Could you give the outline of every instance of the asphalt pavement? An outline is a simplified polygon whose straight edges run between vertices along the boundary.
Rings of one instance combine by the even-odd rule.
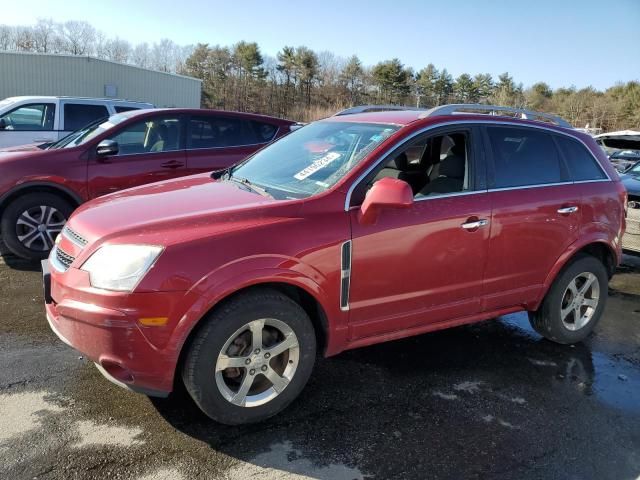
[[[236,427],[220,426],[203,416],[182,391],[163,401],[128,392],[106,381],[90,362],[62,343],[49,330],[44,315],[39,267],[5,255],[0,264],[0,479],[85,479],[110,478],[155,480],[218,479],[320,479],[324,480],[462,478],[640,479],[640,259],[628,256],[611,283],[611,292],[603,319],[587,342],[573,346],[560,346],[547,341],[532,331],[524,314],[516,314],[477,324],[346,352],[330,359],[320,359],[310,381],[300,398],[281,415],[259,425]]]

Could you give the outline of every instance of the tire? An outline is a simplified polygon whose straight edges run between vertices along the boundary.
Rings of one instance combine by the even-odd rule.
[[[0,224],[3,240],[10,251],[20,257],[30,260],[40,260],[46,258],[54,243],[55,238],[62,230],[64,224],[74,210],[73,206],[66,200],[55,194],[43,192],[34,192],[19,197],[11,202],[4,210]],[[43,231],[38,230],[38,225],[45,225],[40,227]]]
[[[543,301],[538,311],[529,314],[530,322],[534,330],[549,340],[562,344],[571,344],[583,341],[591,333],[601,317],[605,307],[608,294],[608,275],[604,264],[598,259],[589,255],[579,255],[566,266],[554,281]],[[583,288],[587,289],[580,296],[580,292]],[[594,297],[598,298],[594,306]]]
[[[222,304],[212,312],[197,331],[188,349],[182,369],[182,379],[187,390],[200,409],[213,420],[228,425],[246,424],[262,421],[282,411],[300,394],[309,379],[315,361],[316,349],[315,331],[306,312],[290,298],[273,289],[263,289],[243,293]],[[284,348],[286,337],[291,347],[279,354],[273,347]],[[252,385],[243,400],[242,389],[246,382]],[[223,369],[225,361],[234,362],[233,366]],[[259,331],[262,338],[254,340],[254,333]],[[278,381],[271,381],[267,375]],[[281,390],[277,392],[276,383]]]

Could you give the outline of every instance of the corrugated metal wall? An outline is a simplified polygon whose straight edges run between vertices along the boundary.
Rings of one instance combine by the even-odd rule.
[[[0,100],[9,96],[28,95],[74,96],[89,97],[111,97],[152,103],[159,107],[175,107],[200,108],[201,81],[193,78],[159,72],[88,57],[58,55],[0,52]]]

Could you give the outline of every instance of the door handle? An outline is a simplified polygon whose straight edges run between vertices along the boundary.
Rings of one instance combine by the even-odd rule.
[[[50,138],[35,138],[34,137],[33,142],[51,142],[54,140]]]
[[[163,169],[164,168],[175,169],[183,166],[185,165],[181,162],[177,161],[170,161],[161,165]]]
[[[566,215],[577,212],[579,208],[576,206],[570,206],[566,207],[558,208],[557,213],[561,214]]]
[[[461,227],[466,230],[475,230],[479,228],[483,227],[489,224],[489,221],[486,219],[478,219],[480,220],[470,221],[462,224]]]

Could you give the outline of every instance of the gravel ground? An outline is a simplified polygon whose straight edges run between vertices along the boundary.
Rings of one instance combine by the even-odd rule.
[[[343,479],[506,478],[638,479],[640,475],[640,259],[628,256],[611,284],[612,289],[604,317],[589,341],[570,347],[548,343],[531,330],[524,314],[511,315],[492,321],[351,351],[319,362],[303,395],[284,413],[263,424],[244,427],[224,427],[205,418],[181,391],[162,401],[127,392],[106,381],[89,362],[59,341],[49,330],[44,316],[38,267],[5,255],[0,270],[0,479],[80,479],[111,478],[156,480],[207,479]]]

